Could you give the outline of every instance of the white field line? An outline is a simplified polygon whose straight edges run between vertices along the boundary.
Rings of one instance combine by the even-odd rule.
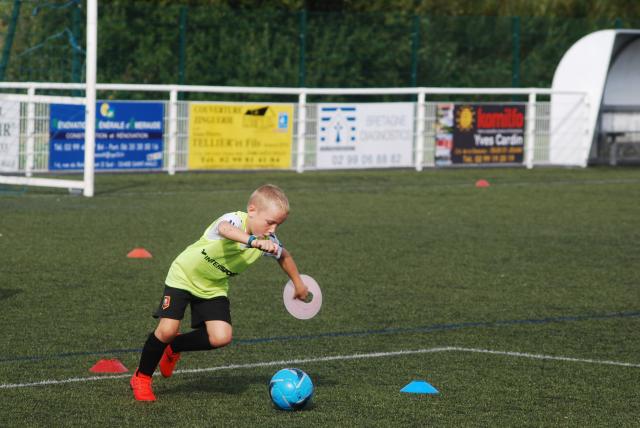
[[[445,350],[450,351],[466,352],[477,353],[482,353],[515,357],[519,357],[531,359],[562,361],[594,364],[605,365],[609,365],[625,367],[640,368],[640,364],[623,362],[608,360],[601,360],[577,358],[560,356],[554,356],[538,354],[534,354],[517,352],[499,351],[484,349],[453,347],[449,347]]]
[[[187,374],[211,372],[226,370],[247,369],[275,366],[288,366],[297,364],[377,358],[444,352],[458,352],[477,353],[534,359],[586,363],[602,365],[609,365],[623,367],[640,368],[640,364],[606,360],[599,360],[547,355],[516,352],[500,351],[474,348],[454,347],[436,347],[423,349],[388,352],[362,353],[311,358],[260,362],[243,364],[236,364],[204,368],[176,370],[173,374]],[[72,383],[127,378],[132,375],[128,374],[83,377],[79,377],[56,380],[45,380],[36,382],[12,384],[0,384],[0,389],[11,389]]]

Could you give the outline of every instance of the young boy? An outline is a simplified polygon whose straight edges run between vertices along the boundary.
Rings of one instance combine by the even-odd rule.
[[[302,281],[293,258],[278,240],[275,234],[277,227],[285,221],[289,212],[289,203],[283,191],[276,186],[267,184],[254,191],[248,202],[246,213],[241,211],[225,214],[210,225],[199,240],[185,249],[173,262],[169,270],[163,297],[154,317],[159,319],[157,327],[144,344],[138,368],[130,380],[135,399],[139,401],[156,401],[152,388],[152,376],[159,363],[161,374],[165,377],[170,377],[182,352],[214,349],[228,345],[232,338],[232,330],[229,301],[227,297],[229,278],[239,274],[264,255],[277,259],[281,267],[293,282],[295,289],[295,297],[304,300],[309,292]],[[192,332],[179,335],[180,324],[187,305],[191,305]]]

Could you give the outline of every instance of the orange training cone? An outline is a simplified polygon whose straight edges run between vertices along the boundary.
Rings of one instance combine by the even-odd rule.
[[[129,371],[118,359],[101,359],[93,366],[88,370],[94,373],[124,373]]]
[[[134,249],[130,251],[127,255],[128,258],[141,258],[143,259],[152,258],[152,256],[150,252],[143,248],[134,248]]]
[[[477,180],[475,184],[475,187],[480,188],[485,188],[490,186],[490,185],[488,181],[483,179],[479,179],[481,180]]]

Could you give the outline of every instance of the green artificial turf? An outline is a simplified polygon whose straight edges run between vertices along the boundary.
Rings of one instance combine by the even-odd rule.
[[[635,426],[640,412],[640,283],[638,243],[640,239],[640,170],[630,168],[544,169],[494,169],[281,173],[139,174],[97,175],[95,198],[74,197],[63,190],[0,188],[0,297],[2,328],[0,355],[0,426],[563,426]],[[200,373],[178,372],[170,379],[155,378],[156,403],[135,403],[126,377],[92,380],[89,368],[99,360],[116,358],[135,370],[143,342],[156,323],[150,315],[160,300],[165,276],[172,259],[222,213],[243,209],[252,190],[267,181],[282,186],[290,199],[292,212],[277,234],[293,255],[301,271],[314,277],[323,289],[323,309],[313,320],[299,321],[286,314],[281,297],[286,277],[273,260],[263,260],[233,281],[230,293],[235,341],[225,349],[184,355],[177,370],[209,369]],[[273,409],[266,388],[271,375],[284,366],[297,366],[308,373],[316,385],[313,405],[305,411],[289,413]],[[436,395],[400,394],[400,389],[412,380],[426,380],[441,392]],[[139,246],[153,253],[153,259],[128,260],[126,253]],[[475,188],[476,179],[488,179],[490,188]],[[45,380],[68,381],[74,382],[32,385]],[[424,351],[449,346],[463,349]],[[277,361],[312,360],[292,364]],[[402,350],[422,352],[397,355]],[[546,359],[541,356],[577,359]]]

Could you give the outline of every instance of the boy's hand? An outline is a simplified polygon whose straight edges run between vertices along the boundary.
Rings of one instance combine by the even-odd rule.
[[[272,254],[277,254],[280,248],[277,244],[268,239],[264,240],[260,239],[256,239],[252,244],[252,247],[255,248],[259,249],[265,252]]]
[[[294,298],[304,301],[306,301],[309,296],[308,286],[304,285],[301,287],[295,287]]]

